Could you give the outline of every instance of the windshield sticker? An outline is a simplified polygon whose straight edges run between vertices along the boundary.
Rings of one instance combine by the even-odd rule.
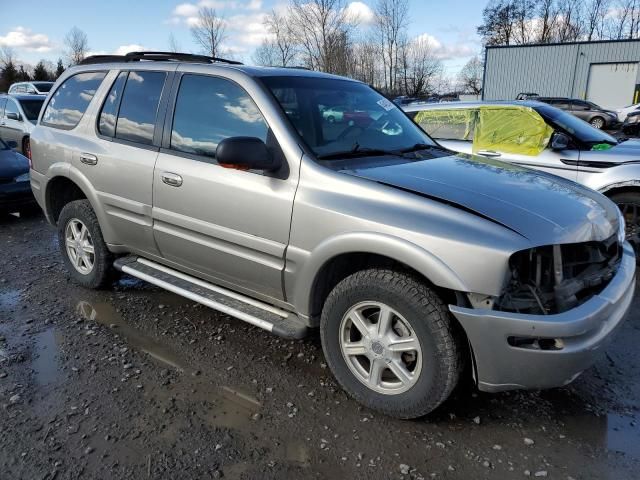
[[[377,104],[387,111],[389,111],[396,107],[395,106],[393,103],[388,100],[383,98],[378,101],[377,100]]]

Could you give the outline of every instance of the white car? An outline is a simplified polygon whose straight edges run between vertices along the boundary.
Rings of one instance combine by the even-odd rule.
[[[24,94],[43,95],[47,95],[54,83],[55,82],[43,81],[34,81],[30,82],[23,82],[15,83],[11,85],[8,91],[9,94]]]
[[[636,111],[640,111],[640,103],[636,103],[619,109],[616,109],[615,111],[617,115],[618,121],[623,122],[625,121],[627,116],[631,113]]]

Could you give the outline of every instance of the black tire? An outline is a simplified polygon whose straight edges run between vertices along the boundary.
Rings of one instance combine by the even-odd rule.
[[[95,289],[103,288],[111,284],[115,278],[115,270],[113,266],[114,257],[105,244],[97,218],[88,200],[77,200],[69,203],[62,208],[57,224],[59,245],[65,265],[73,281],[84,287]],[[65,232],[67,225],[72,219],[78,219],[86,226],[91,236],[95,253],[93,268],[88,274],[83,274],[74,267],[66,249]]]
[[[625,219],[627,226],[627,236],[626,238],[633,247],[636,254],[636,261],[640,264],[640,192],[635,192],[622,192],[611,196],[610,199],[618,206],[625,217]]]
[[[324,305],[321,318],[320,330],[323,348],[327,362],[338,382],[355,399],[369,408],[397,418],[408,419],[424,416],[433,410],[446,400],[458,382],[463,366],[462,346],[455,326],[445,305],[435,293],[421,281],[408,274],[386,269],[370,269],[357,272],[341,281],[330,293]],[[399,313],[409,323],[420,343],[423,359],[423,366],[413,386],[404,392],[391,395],[380,393],[368,387],[353,374],[346,362],[340,347],[340,327],[342,319],[351,307],[363,301],[376,301],[384,303]]]
[[[603,129],[606,125],[605,119],[601,117],[597,116],[592,118],[589,122],[591,126],[597,129]]]

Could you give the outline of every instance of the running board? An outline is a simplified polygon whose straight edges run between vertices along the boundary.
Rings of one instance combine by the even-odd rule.
[[[114,263],[114,267],[118,270],[221,312],[288,339],[300,339],[307,335],[307,326],[294,314],[238,293],[202,280],[157,263],[137,256],[128,256],[117,259]]]

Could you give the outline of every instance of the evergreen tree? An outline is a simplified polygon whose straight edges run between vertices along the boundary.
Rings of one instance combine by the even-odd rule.
[[[20,67],[17,76],[17,81],[27,81],[31,80],[29,73],[24,69],[24,65],[20,65]]]
[[[56,79],[60,77],[64,71],[65,69],[61,58],[58,59],[58,60],[56,69],[54,74]]]
[[[43,61],[41,59],[36,66],[33,73],[33,80],[38,81],[49,81],[51,78],[51,74],[47,69]]]
[[[8,91],[9,87],[18,80],[18,72],[12,60],[7,61],[0,75],[0,91],[4,92]]]

